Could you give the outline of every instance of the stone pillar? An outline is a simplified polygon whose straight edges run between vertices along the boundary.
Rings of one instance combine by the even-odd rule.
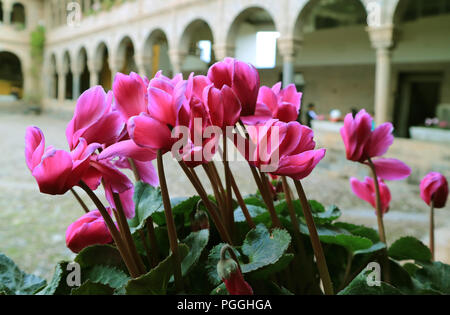
[[[68,73],[62,70],[60,71],[58,71],[58,101],[62,103],[65,101],[66,95],[66,74]]]
[[[182,67],[184,60],[187,55],[187,52],[184,52],[176,49],[172,49],[170,50],[169,51],[169,56],[172,64],[173,74],[181,73],[182,71]]]
[[[221,61],[227,57],[234,57],[235,51],[235,47],[230,45],[224,44],[214,44],[213,46],[215,57],[217,61]]]
[[[389,25],[390,26],[371,27],[367,28],[373,48],[376,50],[376,67],[375,90],[375,123],[378,125],[391,120],[391,114],[390,105],[392,93],[391,92],[391,86],[390,82],[391,76],[391,49],[393,48],[394,42],[393,38],[394,30],[393,26]]]
[[[89,72],[90,74],[90,87],[92,87],[98,85],[99,85],[99,73],[101,69],[97,63],[96,64],[95,60],[88,60],[88,64],[87,62]]]
[[[3,9],[2,7],[3,13],[3,24],[6,25],[10,25],[11,23],[12,4],[13,3],[6,1],[2,1],[3,5]]]
[[[117,72],[120,72],[123,68],[126,62],[124,58],[121,58],[115,57],[111,55],[109,59],[109,66],[111,73],[111,86],[113,85],[115,76]]]
[[[294,78],[295,68],[294,70],[296,56],[301,47],[302,41],[301,39],[289,37],[284,37],[277,40],[278,51],[279,51],[283,59],[283,86],[285,87],[290,84],[294,82]]]
[[[79,72],[73,72],[73,79],[72,94],[73,100],[77,100],[80,95],[80,87],[81,73]]]
[[[145,56],[141,54],[135,54],[134,59],[135,57],[135,61],[138,71],[139,75],[143,77],[148,75],[148,70],[146,70],[151,68],[152,60],[151,56]]]

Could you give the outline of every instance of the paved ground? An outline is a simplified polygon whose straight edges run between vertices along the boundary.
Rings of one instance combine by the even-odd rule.
[[[68,120],[52,116],[25,115],[0,112],[0,146],[4,152],[0,156],[0,250],[15,260],[24,270],[49,278],[57,261],[71,258],[72,254],[65,247],[65,230],[70,223],[83,213],[70,193],[63,196],[51,196],[40,194],[36,183],[25,165],[24,154],[24,137],[26,126],[37,125],[42,129],[46,137],[47,145],[51,144],[58,148],[67,149],[64,131]],[[342,158],[343,154],[339,149],[333,149],[328,151],[327,157],[304,183],[309,198],[318,200],[325,204],[337,204],[343,211],[343,219],[350,221],[376,227],[375,213],[364,203],[351,194],[348,182],[349,176],[363,177],[366,171],[364,167],[346,161]],[[428,212],[426,207],[418,196],[418,185],[401,182],[389,182],[393,197],[390,213],[386,215],[386,229],[391,241],[401,235],[413,235],[426,241]],[[188,183],[178,166],[168,156],[166,169],[171,196],[184,196],[193,194],[194,190]],[[438,256],[450,263],[449,232],[450,221],[448,208],[437,211],[438,243],[442,243],[438,249]],[[246,164],[242,162],[234,162],[231,167],[244,194],[254,192],[255,188]]]

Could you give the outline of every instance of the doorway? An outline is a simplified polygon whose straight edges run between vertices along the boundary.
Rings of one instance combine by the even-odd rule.
[[[437,107],[440,102],[440,95],[442,80],[442,74],[436,73],[421,73],[417,74],[403,73],[399,77],[399,92],[394,115],[395,130],[394,131],[395,135],[401,137],[409,137],[409,128],[412,126],[420,126],[424,125],[426,118],[432,118],[436,116],[436,111]]]

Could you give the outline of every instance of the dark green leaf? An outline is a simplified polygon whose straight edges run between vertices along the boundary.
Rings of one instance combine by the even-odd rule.
[[[352,234],[346,230],[329,224],[324,225],[316,225],[317,232],[319,236],[321,242],[339,245],[345,247],[349,251],[353,253],[363,250],[369,249],[373,244],[371,240],[367,238],[358,236]],[[300,222],[300,231],[304,234],[309,235],[308,227],[304,224]]]
[[[115,246],[109,245],[95,245],[84,248],[77,256],[74,261],[78,263],[82,269],[90,268],[98,265],[113,266],[122,270],[126,271],[127,269],[119,252]]]
[[[286,230],[279,229],[275,229],[270,233],[264,225],[260,224],[255,228],[251,230],[247,235],[242,246],[242,253],[247,256],[249,260],[249,262],[241,266],[243,272],[245,273],[253,271],[268,265],[274,264],[276,262],[280,259],[290,244],[291,238],[289,234]]]
[[[79,287],[71,290],[71,295],[113,295],[114,291],[114,289],[107,285],[99,283],[95,283],[88,280]]]
[[[128,275],[121,270],[111,266],[97,265],[92,267],[87,270],[83,270],[83,278],[94,283],[98,283],[106,285],[115,289],[119,289],[125,285],[130,279]]]
[[[162,212],[164,211],[161,194],[159,189],[153,187],[146,183],[142,182],[138,182],[135,186],[134,197],[133,197],[135,204],[135,217],[129,221],[131,233],[143,228],[146,222],[146,220],[156,212]]]
[[[390,247],[388,251],[388,255],[394,259],[399,260],[406,260],[413,259],[413,260],[426,262],[431,260],[431,253],[427,246],[417,239],[413,237],[407,236],[409,237],[403,237],[394,242]]]
[[[262,207],[249,204],[248,206],[247,204],[247,208],[249,212],[251,217],[253,218],[257,217],[262,214],[267,214],[268,212],[268,210],[267,209]],[[235,223],[236,222],[246,222],[246,220],[241,208],[242,207],[238,207],[234,212]]]
[[[56,265],[54,274],[52,279],[49,284],[36,294],[41,295],[69,295],[72,289],[72,288],[67,285],[67,277],[69,273],[67,269],[68,262],[61,262]]]
[[[284,254],[280,259],[273,264],[268,265],[249,273],[249,276],[253,279],[268,279],[270,275],[277,273],[285,269],[291,262],[294,257],[294,254],[288,253],[289,254]]]
[[[414,277],[418,281],[417,285],[423,290],[429,290],[431,294],[431,292],[438,292],[442,294],[450,294],[450,265],[445,264],[440,262],[435,262],[431,263],[423,264],[421,269],[416,271]]]
[[[337,222],[333,224],[333,226],[344,229],[355,235],[356,235],[370,239],[374,244],[380,241],[378,232],[375,230],[371,228],[361,225],[357,225],[349,223],[341,222]]]
[[[370,275],[372,271],[368,270],[363,270],[349,285],[338,293],[338,295],[402,295],[401,291],[394,287],[384,282],[380,282],[380,286],[368,286],[367,280]]]
[[[46,281],[34,275],[27,274],[21,270],[19,268],[10,258],[3,254],[0,254],[0,291],[4,291],[5,293],[19,295],[29,295],[33,294],[37,291],[42,288],[46,285]]]
[[[163,261],[149,272],[136,279],[133,279],[129,281],[125,288],[126,294],[131,295],[162,295],[166,294],[169,281],[174,269],[173,267],[174,265],[173,256],[171,255]],[[189,248],[183,244],[179,244],[179,253],[180,259],[184,259],[189,252]]]
[[[229,294],[224,283],[223,282],[215,288],[210,292],[210,295],[229,295]]]

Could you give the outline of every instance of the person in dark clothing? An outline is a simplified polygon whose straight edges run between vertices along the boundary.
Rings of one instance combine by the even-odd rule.
[[[311,123],[313,119],[314,120],[318,118],[318,116],[315,111],[315,105],[312,103],[311,102],[308,106],[308,110],[306,114],[306,120],[307,126],[311,128],[312,127]]]

